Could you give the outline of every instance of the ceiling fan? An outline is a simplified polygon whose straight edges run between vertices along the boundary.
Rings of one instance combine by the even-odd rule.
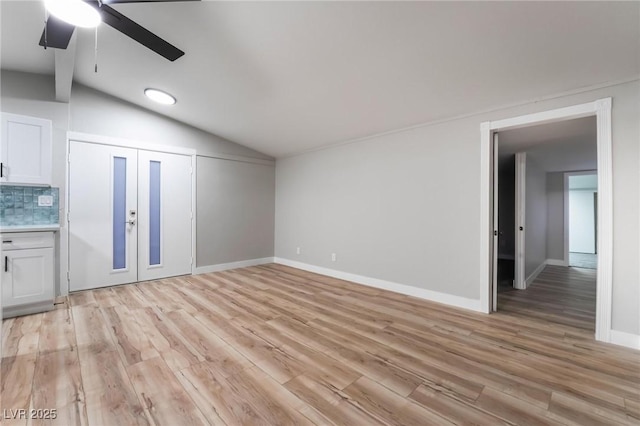
[[[62,2],[65,6],[74,3],[86,9],[87,4],[98,12],[101,21],[112,27],[169,60],[174,61],[184,55],[184,52],[125,16],[108,5],[112,4],[133,3],[158,3],[184,1],[201,1],[199,0],[47,0],[51,2]],[[76,25],[70,23],[51,14],[50,14],[39,42],[40,46],[63,49],[67,48]]]

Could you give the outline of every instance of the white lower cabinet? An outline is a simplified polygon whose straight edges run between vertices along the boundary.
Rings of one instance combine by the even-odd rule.
[[[2,312],[4,318],[46,311],[53,309],[54,295],[54,241],[53,232],[29,232],[25,233],[2,234]]]

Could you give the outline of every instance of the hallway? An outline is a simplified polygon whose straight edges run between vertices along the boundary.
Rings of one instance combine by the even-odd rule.
[[[582,329],[586,331],[595,332],[596,280],[596,270],[561,266],[547,266],[527,290],[516,290],[512,288],[505,292],[501,286],[498,298],[498,311],[520,316],[544,320],[556,324],[565,325]]]

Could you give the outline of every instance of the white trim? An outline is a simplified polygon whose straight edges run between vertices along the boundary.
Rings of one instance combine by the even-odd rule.
[[[189,155],[195,155],[226,160],[259,164],[274,166],[276,160],[262,159],[237,155],[208,152],[202,152],[198,153],[195,149],[168,145],[157,144],[143,141],[106,136],[73,131],[69,131],[67,134],[68,139],[77,141],[95,143],[99,144],[120,146],[153,151]]]
[[[271,166],[275,166],[276,162],[275,160],[263,159],[235,155],[218,153],[207,153],[199,152],[197,155],[201,157],[205,157],[218,159],[232,161],[248,163],[264,165]]]
[[[543,111],[522,116],[508,118],[491,122],[491,129],[502,131],[516,129],[536,125],[547,124],[571,119],[586,117],[594,115],[597,101],[588,103],[565,107],[552,110]]]
[[[527,278],[525,278],[526,252],[526,180],[526,152],[518,152],[515,156],[515,250],[514,273],[514,288],[519,289],[527,289]],[[519,230],[522,226],[523,230]]]
[[[565,267],[568,266],[565,261],[566,260],[560,259],[547,259],[546,262],[547,265],[556,266],[561,266]]]
[[[640,350],[640,335],[624,332],[616,330],[609,330],[610,338],[610,343],[627,347],[635,349]]]
[[[438,292],[398,283],[378,279],[312,265],[279,257],[275,257],[274,262],[280,264],[307,271],[376,288],[382,289],[431,301],[447,305],[479,312],[482,312],[480,300],[466,298],[445,293]]]
[[[65,155],[65,186],[64,190],[65,204],[64,210],[58,213],[63,217],[59,217],[60,226],[59,259],[60,271],[59,269],[60,279],[60,295],[65,296],[69,294],[70,269],[69,250],[69,228],[68,224],[69,212],[69,200],[70,178],[69,158],[70,146],[70,141],[68,137],[66,138]]]
[[[247,267],[271,263],[274,263],[274,257],[264,257],[266,258],[261,258],[239,261],[221,264],[212,265],[197,267],[196,266],[194,274],[203,274],[227,270]]]
[[[480,208],[481,227],[480,268],[480,279],[481,311],[488,312],[489,306],[488,299],[482,295],[488,295],[491,290],[491,281],[486,269],[492,263],[490,242],[483,237],[491,232],[489,217],[491,211],[486,199],[491,183],[489,178],[492,168],[489,146],[491,131],[495,131],[553,122],[589,116],[597,116],[597,160],[599,201],[598,206],[598,255],[596,315],[596,340],[611,342],[612,281],[613,232],[612,197],[612,181],[611,98],[604,98],[592,102],[490,122],[481,123],[480,171],[481,193]]]
[[[192,213],[191,220],[192,239],[191,272],[192,274],[196,274],[197,241],[197,199],[196,201],[197,193],[197,158],[195,154],[191,158],[191,171],[192,192],[191,196],[192,202],[191,209]]]
[[[490,126],[490,122],[483,122],[480,127],[481,133],[480,160],[481,161],[480,168],[481,172],[480,181],[480,265],[480,300],[481,312],[488,314],[492,308],[491,306],[493,291],[490,284],[493,280],[492,260],[491,255],[493,251],[493,222],[492,205],[492,171],[491,167],[492,149],[492,140]]]
[[[114,146],[146,150],[150,151],[188,155],[196,155],[196,151],[195,149],[164,145],[131,139],[117,138],[109,136],[98,135],[72,131],[68,131],[67,134],[67,139],[75,141]]]
[[[528,288],[538,276],[544,269],[545,268],[547,264],[547,260],[544,260],[524,281],[524,289]]]
[[[613,270],[613,190],[612,181],[613,175],[612,164],[612,125],[611,118],[612,98],[605,98],[594,102],[595,106],[597,123],[597,171],[598,175],[597,236],[597,250],[598,254],[597,269],[596,324],[596,339],[607,342],[611,341],[612,304]]]

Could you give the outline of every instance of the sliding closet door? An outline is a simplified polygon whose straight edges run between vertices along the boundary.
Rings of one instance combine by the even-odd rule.
[[[138,237],[138,280],[142,281],[191,273],[192,253],[192,165],[190,156],[140,150],[138,154],[138,202],[139,214]]]
[[[138,280],[137,237],[137,193],[138,167],[137,150],[117,147],[70,141],[69,187],[69,283],[71,291],[81,290],[134,282]]]

